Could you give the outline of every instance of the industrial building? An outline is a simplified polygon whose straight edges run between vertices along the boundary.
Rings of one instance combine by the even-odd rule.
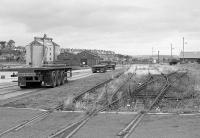
[[[183,52],[185,53],[181,52],[179,57],[181,62],[192,62],[190,63],[196,62],[200,62],[200,52]]]
[[[58,57],[58,60],[55,62],[60,63],[66,64],[70,66],[92,66],[98,64],[101,58],[96,54],[92,52],[86,50],[84,51],[83,51],[77,54],[72,53],[68,52],[61,53]]]
[[[80,65],[83,66],[92,66],[98,64],[101,58],[96,54],[86,50],[84,51],[83,51],[77,54],[77,55],[80,59]]]
[[[57,57],[60,53],[60,46],[54,42],[51,40],[53,40],[52,38],[48,38],[46,34],[45,33],[44,37],[34,37],[34,41],[33,41],[29,44],[26,47],[26,63],[27,65],[40,66],[45,63],[51,63],[56,60],[57,60]],[[34,56],[35,59],[33,59],[33,54]]]
[[[65,64],[69,66],[80,66],[80,59],[77,55],[77,54],[70,53],[68,52],[63,52],[65,53],[60,53],[62,54],[58,55],[58,60],[56,62],[58,63]]]

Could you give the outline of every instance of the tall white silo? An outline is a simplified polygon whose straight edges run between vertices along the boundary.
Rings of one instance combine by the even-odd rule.
[[[43,65],[45,54],[45,50],[44,46],[40,45],[27,45],[26,48],[26,65],[29,65],[33,67],[41,67]]]

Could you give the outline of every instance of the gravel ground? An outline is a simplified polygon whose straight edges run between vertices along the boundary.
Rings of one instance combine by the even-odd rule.
[[[116,75],[124,70],[125,69],[117,69],[117,70],[104,73],[98,73],[95,75],[90,76],[82,79],[71,81],[65,85],[55,88],[51,88],[44,90],[41,92],[34,95],[32,95],[29,97],[23,98],[13,102],[9,103],[3,106],[20,107],[26,108],[24,107],[33,108],[38,108],[47,109],[52,108],[56,106],[65,100],[69,97],[73,96],[81,92],[85,91],[101,82],[106,80]]]
[[[70,124],[71,123],[76,121],[82,117],[83,115],[82,113],[68,112],[57,112],[50,114],[48,117],[33,124],[29,126],[27,126],[16,132],[13,132],[6,135],[2,138],[46,138],[51,135],[62,129],[65,126]]]
[[[198,115],[174,115],[150,115],[146,116],[136,129],[131,135],[130,137],[133,138],[133,137],[136,138],[200,138],[200,131],[199,133],[200,127],[200,123],[199,125],[200,120],[200,116]]]
[[[87,122],[73,137],[74,138],[113,138],[117,137],[119,138],[116,134],[128,124],[135,116],[135,114],[123,114],[105,113],[101,113],[99,114]]]

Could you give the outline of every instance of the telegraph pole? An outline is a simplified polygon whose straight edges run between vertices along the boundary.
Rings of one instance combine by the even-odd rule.
[[[184,36],[183,39],[183,63],[184,61],[184,46],[185,42],[184,41]]]
[[[158,51],[158,64],[159,62],[159,49]]]
[[[153,56],[153,46],[152,49],[152,63],[154,62],[153,59],[154,61]]]
[[[171,44],[171,59],[172,57],[172,42]]]

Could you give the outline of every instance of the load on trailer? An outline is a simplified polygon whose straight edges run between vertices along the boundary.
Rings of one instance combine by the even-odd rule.
[[[98,65],[96,65],[92,66],[92,72],[94,73],[99,72],[103,72],[103,73],[107,71],[108,70],[115,70],[116,63],[111,61],[100,61]]]
[[[42,84],[45,86],[55,87],[64,84],[67,80],[67,78],[72,76],[72,68],[63,64],[54,64],[57,59],[57,57],[60,53],[60,46],[51,40],[54,40],[51,38],[48,38],[45,34],[44,37],[34,37],[34,41],[30,43],[30,44],[26,46],[26,63],[27,67],[19,69],[18,67],[17,71],[18,69],[18,85],[22,88],[38,85],[37,86],[43,85]]]

